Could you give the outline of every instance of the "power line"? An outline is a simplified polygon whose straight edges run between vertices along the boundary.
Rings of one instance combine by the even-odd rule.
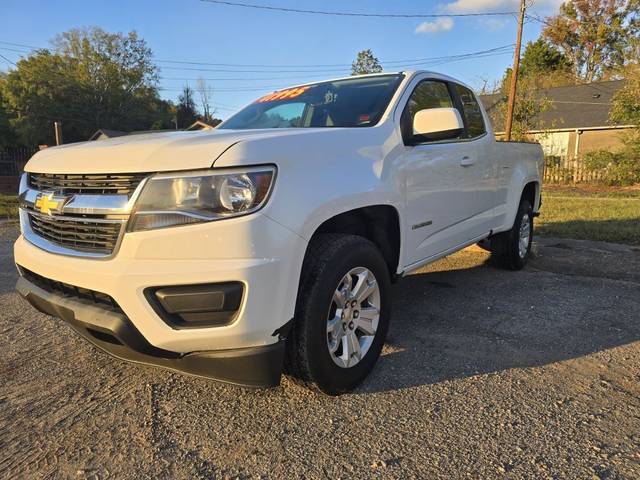
[[[551,26],[551,23],[550,23],[544,19],[536,15],[528,13],[527,14],[526,12],[525,17],[533,21],[535,21],[543,24],[549,26]]]
[[[167,66],[163,66],[162,69],[173,70],[196,71],[201,71],[221,73],[305,73],[325,73],[343,72],[348,70],[348,68],[321,70],[271,70],[267,71],[263,70],[244,70],[208,68],[188,67]]]
[[[352,64],[291,64],[287,65],[219,63],[211,62],[161,59],[156,62],[184,65],[207,66],[218,66],[237,67],[242,70],[230,69],[166,66],[159,67],[168,70],[203,71],[221,73],[290,73],[313,74],[319,73],[323,74],[347,72]],[[450,61],[460,58],[479,57],[484,54],[504,52],[513,48],[513,43],[485,50],[454,55],[397,60],[385,60],[380,62],[388,67],[399,68],[421,66],[433,64],[437,64],[442,60]],[[302,68],[305,70],[272,70],[280,67]],[[341,68],[314,70],[310,70],[310,68],[336,66]],[[0,41],[0,44],[7,44],[23,46],[31,48],[25,44],[16,44],[9,42]],[[246,67],[263,68],[269,70],[247,70]],[[6,47],[0,47],[0,49],[23,52]],[[286,79],[291,77],[272,77],[267,79]]]
[[[155,62],[162,63],[209,66],[233,67],[262,68],[299,68],[334,67],[343,67],[347,68],[351,66],[351,64],[246,64],[224,63],[219,63],[196,61],[170,60],[159,59]]]
[[[576,21],[581,25],[579,26],[586,25],[592,26],[596,27],[609,25],[607,22],[603,22],[588,20],[583,18]],[[554,24],[536,15],[527,13],[525,16],[531,20],[541,23],[547,26],[554,27]],[[562,20],[566,21],[569,20],[565,17],[561,17]]]
[[[14,65],[15,66],[17,66],[17,64],[3,55],[1,54],[0,53],[0,58],[4,59],[7,62]]]
[[[261,5],[239,2],[223,0],[201,0],[202,2],[229,6],[256,9],[290,13],[307,14],[330,16],[363,17],[374,18],[416,18],[421,19],[447,17],[469,17],[492,16],[504,16],[511,15],[518,12],[497,12],[475,13],[429,14],[390,14],[376,13],[354,12],[326,11],[279,7],[268,5]]]
[[[40,49],[43,47],[37,47],[30,45],[28,45],[17,43],[8,42],[4,41],[0,41],[0,44],[2,44],[20,47],[24,47],[32,49]]]
[[[479,58],[506,53],[511,53],[513,45],[507,45],[499,47],[463,54],[454,55],[439,57],[434,57],[415,62],[398,64],[389,66],[396,69],[440,64],[453,61],[472,58]],[[315,70],[244,70],[192,67],[162,66],[161,69],[170,70],[211,72],[218,73],[285,73],[316,74],[343,73],[349,71],[348,67],[337,69]],[[391,62],[380,62],[386,64]]]
[[[309,78],[326,78],[326,75],[296,75],[292,76],[270,77],[228,77],[220,78],[184,77],[167,77],[161,76],[160,79],[167,80],[194,81],[193,82],[201,79],[207,81],[248,81],[261,80],[265,81],[274,80],[290,80],[296,78],[300,78],[304,79]]]
[[[260,68],[306,68],[329,67],[344,67],[343,69],[351,68],[351,63],[335,64],[246,64],[220,63],[197,61],[171,60],[161,59],[157,59],[158,63],[182,64],[186,65],[207,66]],[[409,64],[421,62],[425,62],[463,55],[473,55],[477,53],[482,53],[500,50],[507,48],[512,48],[515,44],[510,44],[479,52],[473,52],[464,54],[435,57],[428,57],[412,59],[394,60],[381,60],[380,62],[386,65],[395,64]]]
[[[244,93],[253,92],[274,91],[292,85],[290,81],[288,84],[256,86],[246,86],[235,88],[219,88],[213,87],[214,93]],[[166,77],[161,77],[161,80],[198,81],[196,80],[213,81],[236,80],[250,80],[248,79],[238,79],[198,78]],[[467,58],[456,58],[441,61],[433,64],[432,66],[442,65],[448,63],[452,63],[464,60]],[[478,55],[477,58],[482,58],[490,56],[510,54],[512,53],[510,50],[496,54],[488,55]],[[159,90],[168,91],[181,91],[181,89],[174,88],[160,87]],[[290,80],[295,77],[283,77],[282,80]],[[311,77],[299,77],[307,79]],[[325,79],[324,75],[321,79]]]
[[[225,92],[241,92],[252,92],[270,90],[268,89],[275,90],[288,86],[283,83],[276,85],[264,85],[244,86],[240,86],[233,88],[222,88],[212,87],[214,93]],[[160,87],[159,90],[172,90],[172,88],[168,87]],[[188,80],[193,80],[191,79],[185,79]]]
[[[0,47],[0,49],[7,51],[15,52],[20,53],[30,53],[30,50],[20,49],[5,47]]]
[[[423,62],[421,66],[429,65],[434,66],[466,60],[472,58],[482,58],[499,55],[511,54],[513,45],[508,45],[502,47],[471,53],[439,57],[432,57],[434,61],[428,62]],[[227,77],[221,78],[206,78],[200,77],[196,78],[190,77],[160,77],[161,80],[170,81],[196,81],[200,80],[216,82],[223,81],[241,81],[264,80],[277,80],[290,81],[295,78],[309,79],[315,77],[320,77],[324,79],[324,75],[298,75],[294,76],[274,77],[231,78]],[[234,88],[217,88],[214,90],[220,92],[229,91],[236,91],[240,92],[247,91],[253,91],[282,88],[282,84],[278,85],[245,86]]]
[[[506,51],[512,47],[512,45],[507,45],[493,49],[463,54],[439,57],[427,57],[419,59],[408,59],[402,60],[382,61],[381,63],[394,68],[428,65],[441,60],[453,60],[459,58],[480,57],[480,54],[495,52],[497,53]],[[210,69],[190,67],[160,66],[160,68],[164,68],[170,70],[179,70],[206,71],[220,73],[292,73],[313,74],[320,73],[324,74],[349,71],[350,66],[344,64],[343,68],[337,69],[315,70],[252,70]],[[208,62],[183,61],[175,60],[156,60],[159,62],[168,62],[178,64],[201,65],[221,65],[236,66],[241,68],[249,66],[249,64],[220,64]],[[5,47],[0,47],[0,50],[4,50],[21,53],[29,53],[29,51],[16,49]],[[262,80],[273,79],[287,79],[291,76],[282,77],[262,78]],[[315,65],[299,65],[300,68],[311,68]],[[267,65],[265,64],[261,67],[266,68],[276,67],[274,65]]]

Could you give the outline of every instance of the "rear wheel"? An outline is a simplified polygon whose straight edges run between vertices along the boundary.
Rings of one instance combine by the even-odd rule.
[[[502,267],[514,270],[520,270],[525,266],[530,253],[533,234],[533,214],[532,207],[528,200],[522,199],[512,229],[508,231],[495,235],[491,240],[491,245],[492,257],[495,263]]]
[[[343,393],[352,389],[360,383],[372,369],[380,354],[387,332],[390,311],[389,296],[390,281],[388,269],[383,257],[375,245],[365,238],[351,235],[323,234],[312,239],[304,263],[293,328],[287,340],[286,370],[309,386],[332,395]]]

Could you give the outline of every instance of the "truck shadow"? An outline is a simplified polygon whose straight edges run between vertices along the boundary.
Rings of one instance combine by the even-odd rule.
[[[548,271],[550,250],[546,249],[544,261],[535,258],[523,272],[510,272],[499,270],[480,260],[487,255],[477,254],[471,265],[464,261],[454,268],[410,275],[394,286],[392,317],[387,344],[373,373],[359,389],[359,393],[389,391],[515,368],[533,367],[583,356],[640,340],[640,324],[637,313],[640,309],[640,283]],[[467,253],[467,258],[472,259],[474,255]],[[538,264],[546,268],[537,269]]]

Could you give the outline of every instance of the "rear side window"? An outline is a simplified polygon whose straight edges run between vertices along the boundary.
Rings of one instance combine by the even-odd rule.
[[[480,106],[479,105],[473,92],[464,86],[458,84],[454,84],[454,87],[461,101],[463,110],[463,115],[467,132],[467,138],[474,138],[482,135],[486,133],[485,125]]]

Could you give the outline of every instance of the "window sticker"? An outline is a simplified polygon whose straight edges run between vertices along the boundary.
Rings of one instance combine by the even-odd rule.
[[[282,100],[294,98],[299,96],[311,88],[310,86],[302,86],[304,87],[299,87],[283,90],[266,95],[256,100],[255,103],[265,103],[271,101]]]
[[[327,91],[324,96],[324,104],[327,105],[336,101],[337,101],[338,95],[337,93],[330,90],[327,90]]]

